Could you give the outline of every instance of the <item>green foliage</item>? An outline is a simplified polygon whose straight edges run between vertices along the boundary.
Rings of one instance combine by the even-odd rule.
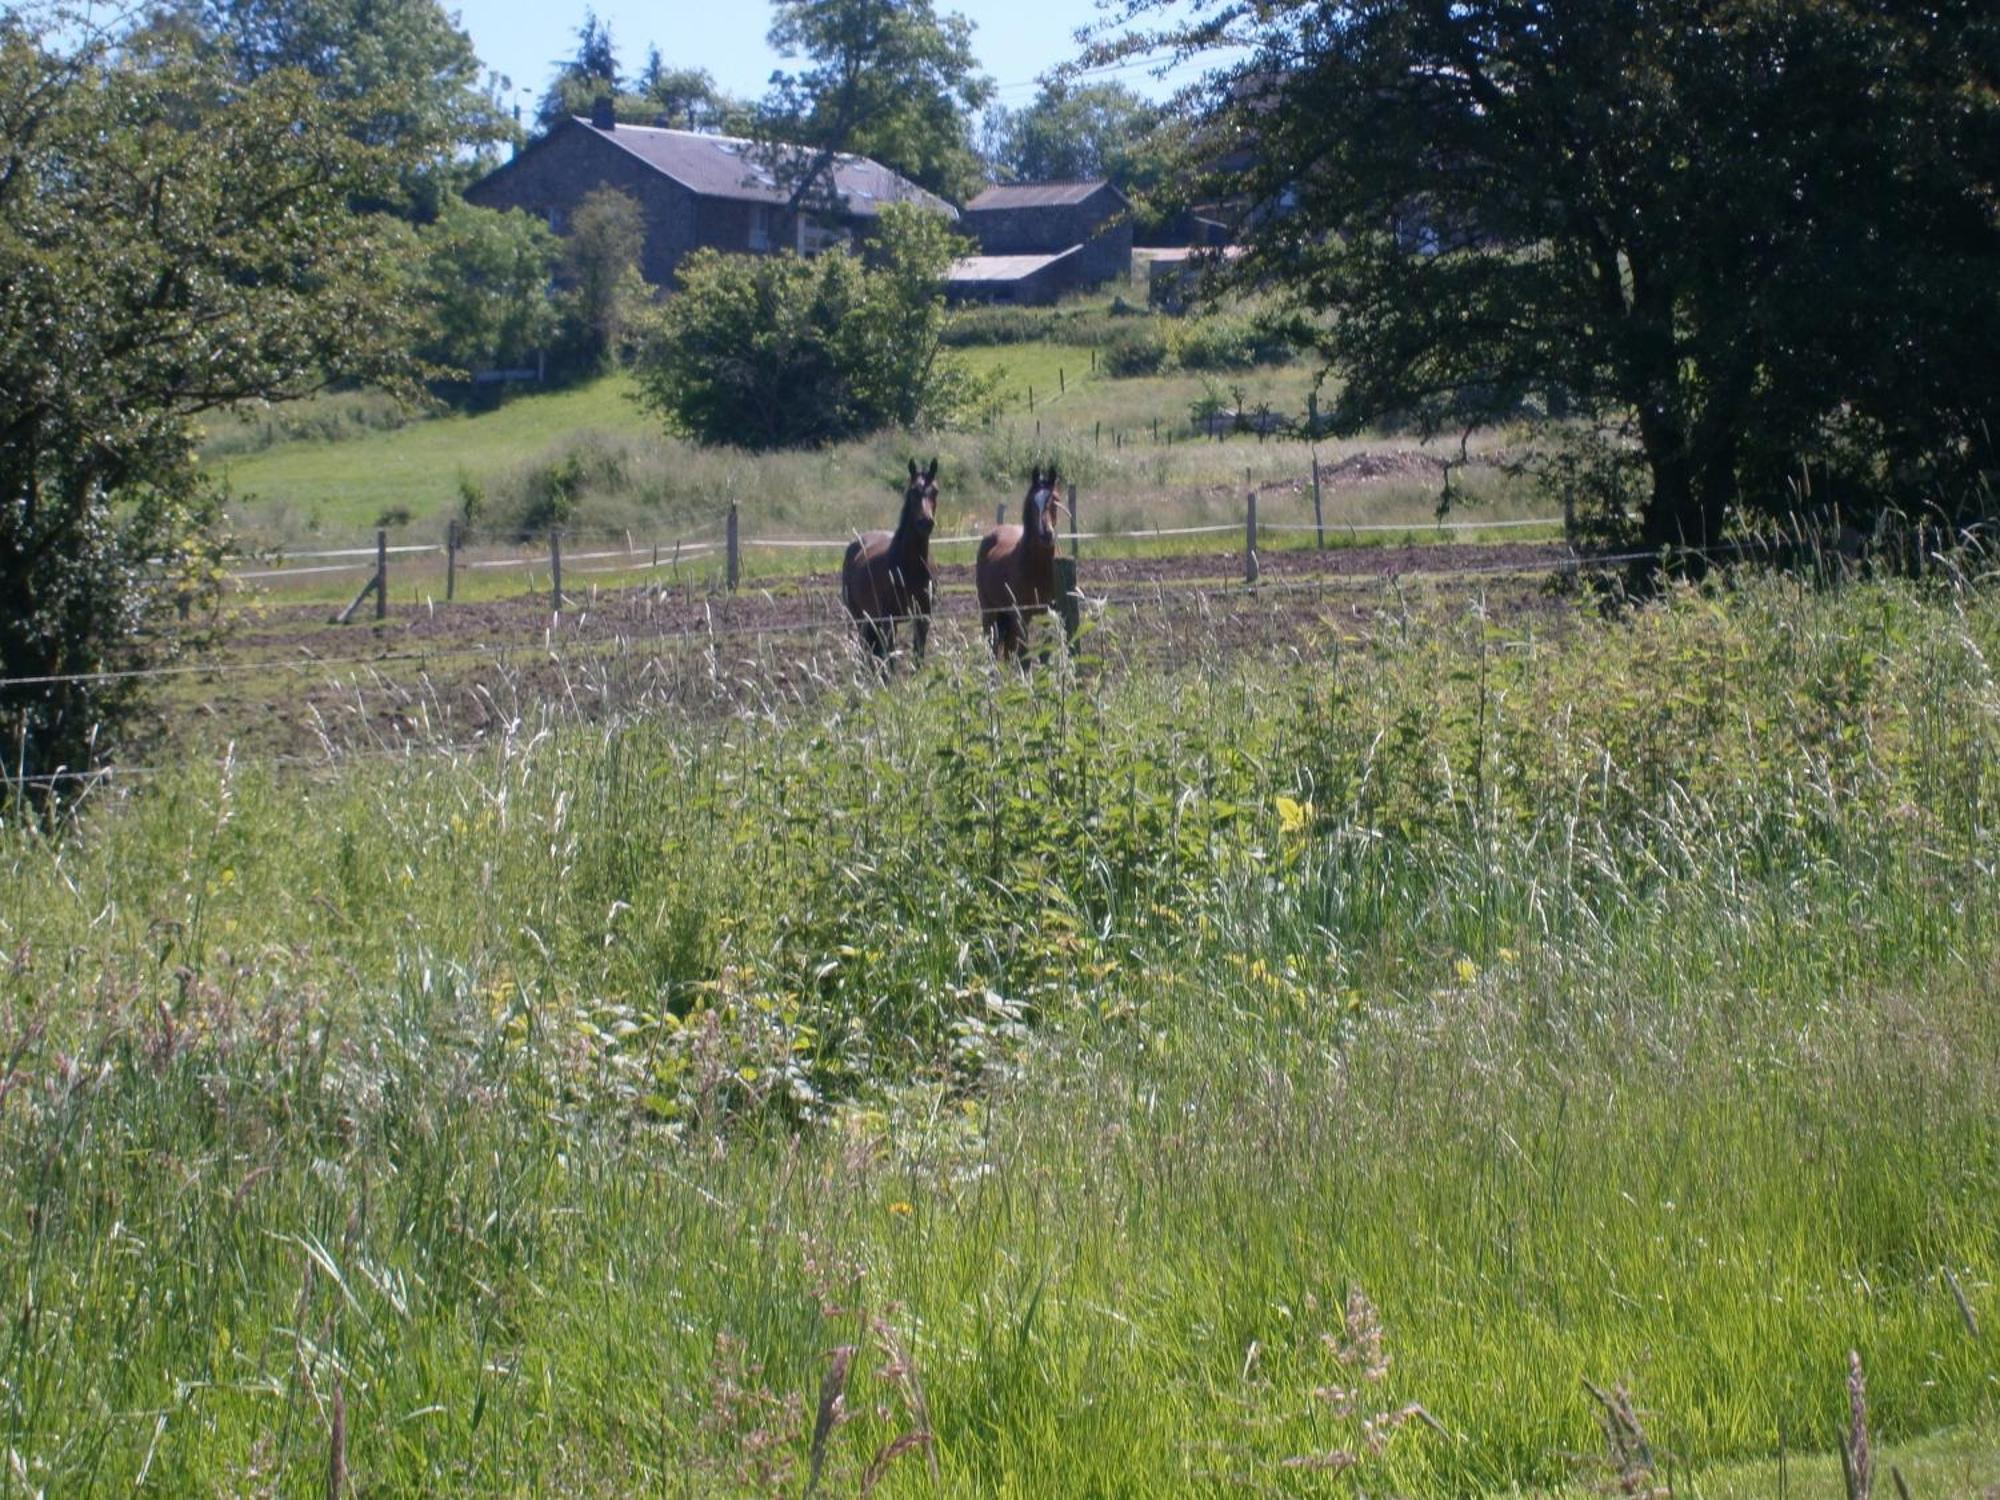
[[[585,195],[572,216],[569,234],[560,243],[565,286],[561,299],[563,365],[574,371],[595,375],[619,362],[626,352],[635,325],[651,295],[638,267],[646,231],[637,201],[617,190],[604,186]]]
[[[1923,9],[1782,0],[1725,9],[1683,0],[1563,9],[1406,1],[1333,10],[1299,0],[1259,9],[1226,40],[1249,51],[1215,80],[1195,141],[1209,141],[1210,172],[1189,179],[1189,199],[1234,203],[1252,249],[1235,270],[1241,284],[1282,288],[1341,379],[1333,414],[1350,430],[1391,413],[1412,413],[1428,430],[1511,416],[1537,395],[1581,419],[1550,434],[1593,429],[1629,447],[1647,490],[1634,530],[1647,545],[1715,542],[1738,517],[1833,505],[1865,523],[1886,506],[1975,514],[1991,503],[1985,479],[2000,466],[2000,222],[1993,213],[2000,103],[1992,84],[2000,11],[1969,0]],[[1168,19],[1168,40],[1201,51],[1225,34]],[[1623,530],[1622,479],[1598,497],[1608,525]],[[1109,41],[1097,61],[1161,38]]]
[[[839,251],[814,258],[741,256],[700,250],[681,265],[682,289],[663,306],[635,372],[644,402],[699,441],[762,449],[827,443],[889,426],[924,427],[967,416],[984,397],[981,385],[939,351],[945,313],[940,281],[958,246],[942,218],[908,205],[887,205],[868,248],[869,262]]]
[[[1030,105],[1015,112],[996,105],[989,115],[987,161],[999,181],[1045,181],[1108,178],[1126,191],[1144,185],[1145,141],[1162,123],[1163,110],[1116,81],[1080,85],[1059,81],[1044,84]]]
[[[971,116],[991,97],[992,81],[978,72],[971,46],[972,24],[959,14],[936,15],[930,0],[777,0],[768,42],[782,57],[805,59],[803,71],[773,73],[771,91],[756,109],[757,138],[771,144],[771,166],[796,203],[809,205],[826,197],[825,173],[836,153],[864,154],[950,201],[964,202],[983,179],[971,139]],[[808,148],[796,157],[784,148]]]
[[[1002,345],[1046,341],[1082,347],[1103,347],[1128,335],[1134,312],[1115,303],[1109,309],[1096,305],[1041,307],[996,305],[970,306],[955,310],[946,328],[943,341],[952,346]]]
[[[1846,1351],[1863,1352],[1876,1443],[1954,1433],[1898,1462],[1918,1495],[1991,1483],[2000,1154],[1995,798],[2000,797],[2000,612],[1987,592],[1741,580],[1611,619],[1541,613],[1520,629],[1464,607],[1328,645],[1308,671],[1179,647],[1171,670],[1059,665],[1024,685],[971,649],[939,649],[923,678],[703,725],[676,714],[611,725],[534,720],[478,749],[279,774],[237,764],[181,770],[62,837],[0,833],[1,1212],[20,1242],[0,1271],[15,1323],[3,1441],[45,1492],[321,1490],[333,1452],[364,1491],[764,1494],[820,1461],[843,1487],[912,1428],[930,1451],[889,1466],[878,1494],[1593,1493],[1598,1433],[1583,1381],[1624,1380],[1687,1491],[1769,1494],[1701,1479],[1710,1464],[1828,1450],[1842,1426]]]
[[[441,208],[454,181],[461,183],[477,171],[476,156],[515,134],[490,83],[482,85],[480,65],[468,34],[436,0],[181,0],[182,9],[153,24],[173,27],[176,17],[199,36],[203,47],[220,55],[235,78],[248,82],[288,68],[309,74],[324,99],[349,107],[344,126],[363,142],[396,152],[407,160],[395,206],[403,213],[425,219]]]
[[[532,364],[536,354],[549,348],[558,324],[547,290],[559,253],[558,240],[543,222],[522,211],[490,211],[454,200],[421,235],[422,265],[415,293],[424,300],[430,329],[421,353],[434,364],[467,372]]]
[[[596,98],[618,96],[621,77],[610,23],[600,20],[592,9],[586,8],[584,20],[575,33],[578,45],[574,56],[560,64],[537,107],[537,126],[544,132],[573,115],[589,116]]]
[[[330,100],[308,75],[283,69],[244,84],[188,50],[157,45],[138,62],[103,38],[72,51],[17,17],[0,24],[0,551],[0,678],[120,672],[171,655],[183,644],[182,605],[195,620],[216,586],[218,501],[195,465],[195,416],[241,403],[301,396],[344,374],[408,388],[414,330],[400,285],[409,232],[401,224],[356,213],[352,204],[393,191],[406,157],[362,142],[369,105]],[[99,679],[0,686],[0,762],[31,777],[85,765],[114,748],[132,703],[128,680]]]
[[[1174,360],[1181,368],[1200,372],[1243,370],[1287,361],[1295,356],[1295,348],[1284,334],[1251,317],[1221,315],[1193,319],[1174,327],[1170,340]]]
[[[1116,336],[1102,348],[1099,358],[1103,371],[1113,377],[1145,376],[1158,373],[1166,367],[1173,353],[1168,340],[1156,326],[1142,325],[1118,330]]]

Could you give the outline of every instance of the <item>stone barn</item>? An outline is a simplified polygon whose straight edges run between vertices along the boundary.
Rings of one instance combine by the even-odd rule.
[[[506,164],[466,189],[465,200],[483,208],[527,210],[565,234],[577,205],[592,191],[608,187],[624,192],[639,203],[646,231],[640,271],[654,285],[669,285],[681,259],[704,246],[734,253],[815,252],[866,234],[886,202],[914,202],[957,220],[957,209],[865,156],[839,156],[832,170],[836,208],[787,213],[788,191],[777,182],[766,148],[745,139],[621,123],[602,108],[589,121],[578,116],[560,123]],[[783,151],[803,157],[803,148],[779,147]]]
[[[1091,286],[1130,275],[1133,239],[1129,202],[1111,182],[1097,181],[1010,184],[988,188],[967,204],[959,226],[979,243],[981,258],[1030,256],[1061,260],[1064,290]]]

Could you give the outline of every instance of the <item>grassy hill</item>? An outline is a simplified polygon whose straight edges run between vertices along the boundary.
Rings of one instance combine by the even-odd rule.
[[[1114,380],[1092,369],[1092,347],[1032,341],[960,351],[975,367],[1000,373],[1004,406],[988,426],[937,435],[888,434],[815,452],[762,455],[701,447],[668,437],[634,400],[632,382],[615,375],[566,392],[517,394],[493,412],[427,416],[396,427],[339,419],[346,397],[328,398],[318,414],[291,414],[292,438],[267,427],[259,416],[219,425],[210,442],[210,468],[236,491],[238,523],[249,540],[291,546],[356,544],[389,517],[400,539],[433,540],[471,491],[489,524],[503,531],[566,507],[570,533],[664,539],[714,528],[732,500],[741,505],[747,534],[844,535],[880,523],[893,507],[908,456],[942,455],[946,529],[973,529],[990,523],[996,504],[1016,502],[1030,466],[1053,458],[1079,490],[1086,528],[1165,527],[1240,519],[1245,488],[1260,487],[1266,524],[1310,521],[1312,452],[1305,443],[1239,435],[1214,443],[1191,430],[1190,409],[1204,398],[1301,414],[1312,375],[1300,365],[1211,377],[1183,373]],[[1413,437],[1376,435],[1354,442],[1317,445],[1323,464],[1366,451],[1407,455],[1388,475],[1328,490],[1323,502],[1331,522],[1424,524],[1435,515],[1441,480],[1436,464],[1458,453],[1455,442],[1409,458]],[[1458,497],[1468,517],[1516,518],[1543,510],[1488,466],[1461,471]],[[1476,459],[1505,445],[1505,434],[1486,434],[1471,446]]]

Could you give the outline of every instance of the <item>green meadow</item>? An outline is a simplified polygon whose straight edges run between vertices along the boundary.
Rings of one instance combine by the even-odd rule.
[[[1563,606],[1505,625],[1465,594],[1289,654],[1192,650],[1170,667],[1108,666],[1108,642],[1149,622],[1114,609],[1068,658],[1023,681],[964,641],[886,686],[836,657],[818,690],[732,717],[580,717],[551,701],[487,742],[306,770],[197,762],[85,804],[73,825],[0,836],[0,1307],[0,1484],[13,1494],[1126,1495],[1839,1495],[1857,1352],[1878,1493],[1973,1498],[2000,1481],[2000,926],[2000,607],[1976,586],[1852,582],[1819,590],[1748,574],[1609,615]]]

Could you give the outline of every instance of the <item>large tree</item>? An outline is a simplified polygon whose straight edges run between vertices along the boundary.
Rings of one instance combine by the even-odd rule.
[[[18,11],[0,24],[0,600],[0,756],[9,772],[43,777],[115,754],[130,704],[131,672],[172,655],[184,637],[179,604],[195,616],[216,583],[218,503],[194,458],[199,415],[237,404],[305,395],[344,375],[408,389],[414,333],[399,286],[411,231],[398,221],[353,207],[394,187],[408,160],[359,138],[366,103],[332,101],[306,73],[283,69],[246,82],[208,59],[154,36],[142,64],[103,37],[79,41],[73,22],[38,25]]]
[[[590,114],[597,98],[615,98],[621,89],[622,77],[610,23],[599,20],[594,11],[586,10],[583,22],[576,30],[577,49],[571,57],[559,64],[537,108],[536,126],[544,133],[568,117]]]
[[[1044,84],[1030,104],[1018,110],[995,109],[989,117],[989,166],[1001,180],[1024,181],[1110,178],[1129,190],[1136,178],[1149,177],[1145,143],[1161,123],[1162,109],[1118,82],[1072,83],[1059,79]]]
[[[399,206],[424,218],[434,213],[452,188],[476,169],[472,156],[512,137],[513,127],[498,98],[498,79],[484,74],[469,37],[437,0],[183,0],[182,20],[203,46],[219,52],[238,81],[250,82],[281,70],[298,70],[310,76],[328,100],[345,106],[346,128],[371,145],[391,148],[406,158]]]
[[[650,45],[640,72],[628,78],[621,72],[609,27],[589,12],[579,30],[577,55],[559,66],[537,110],[537,128],[545,132],[566,118],[592,115],[601,99],[610,98],[616,121],[627,124],[658,125],[704,132],[742,131],[749,127],[750,107],[719,89],[706,68],[670,66],[656,45]]]
[[[1638,501],[1637,535],[1651,545],[1716,541],[1735,517],[1833,501],[1863,516],[1884,505],[1975,507],[2000,459],[2000,93],[2000,10],[1983,0],[1667,0],[1232,0],[1166,37],[1189,46],[1248,45],[1204,90],[1198,133],[1211,170],[1194,195],[1235,202],[1250,247],[1237,279],[1278,290],[1339,375],[1337,413],[1349,425],[1412,411],[1434,426],[1497,417],[1544,398],[1577,415],[1558,429],[1565,474],[1590,473],[1614,530],[1621,494]],[[1096,57],[1128,55],[1162,36],[1115,38]]]
[[[651,297],[638,265],[644,249],[645,227],[642,211],[634,198],[607,186],[585,194],[572,217],[569,233],[562,242],[561,261],[566,286],[562,295],[564,360],[570,371],[598,372],[616,363],[633,322]]]
[[[777,0],[769,42],[784,57],[805,59],[805,69],[773,74],[771,91],[757,109],[757,134],[771,145],[772,168],[790,189],[793,209],[828,196],[831,166],[842,152],[868,155],[936,194],[961,201],[977,188],[981,175],[972,140],[972,121],[991,96],[992,82],[979,71],[971,47],[972,24],[959,14],[937,15],[929,0]]]

